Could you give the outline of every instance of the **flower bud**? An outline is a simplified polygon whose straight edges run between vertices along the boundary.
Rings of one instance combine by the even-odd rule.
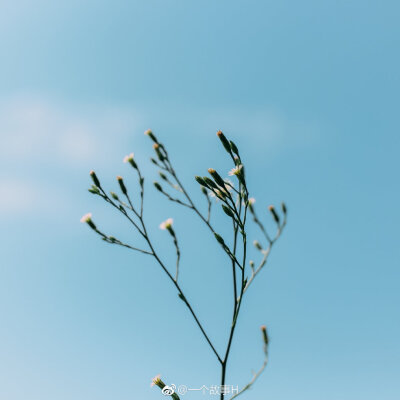
[[[92,186],[89,190],[88,188],[88,190],[90,193],[98,195],[99,194],[100,194],[99,188],[97,186],[93,185]]]
[[[238,156],[239,156],[239,152],[237,147],[233,141],[230,141],[230,146],[233,152]]]
[[[231,147],[229,142],[223,133],[219,130],[217,133],[217,135],[221,141],[225,149],[228,153],[231,153]]]
[[[226,214],[230,217],[233,218],[234,216],[234,214],[230,208],[223,204],[222,203],[222,208],[225,213]]]
[[[268,346],[269,342],[269,339],[266,327],[264,324],[262,327],[261,325],[262,336],[263,334],[263,340],[265,345]]]
[[[195,179],[200,185],[205,186],[206,186],[205,182],[203,178],[199,176],[195,176]]]
[[[209,168],[208,171],[210,174],[214,179],[217,184],[223,188],[225,188],[225,183],[221,176],[217,173],[215,169],[211,168]]]
[[[90,175],[94,183],[97,187],[101,187],[100,182],[95,173],[94,170],[91,170],[90,173]]]
[[[263,249],[260,243],[256,240],[255,241],[254,239],[253,244],[257,249],[261,251],[262,249],[263,251]]]
[[[158,143],[157,139],[153,133],[150,129],[147,130],[143,133],[150,138],[153,142]]]
[[[160,146],[158,143],[154,143],[153,146],[153,148],[155,151],[159,160],[162,161],[166,160],[165,159],[164,155],[161,153]]]
[[[225,247],[225,243],[223,238],[218,234],[216,233],[214,233],[214,235],[216,239],[221,245]]]
[[[272,215],[276,223],[279,224],[280,220],[279,216],[276,211],[273,205],[270,205],[268,208]]]
[[[163,192],[163,190],[161,186],[158,182],[155,182],[153,183],[155,187],[158,191]]]
[[[127,195],[127,190],[125,185],[123,181],[123,178],[121,176],[117,176],[118,184],[119,182],[120,188],[121,190],[124,195]]]
[[[119,199],[118,195],[114,192],[110,192],[111,197],[115,200],[118,201]]]
[[[251,268],[251,269],[255,269],[254,268],[255,265],[253,260],[251,260],[250,259],[249,264]]]
[[[159,171],[159,175],[161,178],[162,179],[165,181],[169,180],[168,179],[167,177],[163,172]]]
[[[203,186],[201,186],[201,190],[204,195],[207,195],[208,194],[207,189]]]
[[[218,189],[218,187],[215,183],[214,181],[207,177],[203,177],[203,182],[204,180],[205,185],[211,188]]]
[[[285,216],[287,213],[287,208],[285,203],[283,201],[281,204],[282,211]]]

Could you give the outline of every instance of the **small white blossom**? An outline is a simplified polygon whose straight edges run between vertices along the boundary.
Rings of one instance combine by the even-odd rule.
[[[159,227],[161,228],[159,229],[165,230],[171,228],[173,224],[173,220],[172,218],[168,218],[167,220],[161,223]]]
[[[161,381],[160,375],[156,375],[158,376],[155,376],[152,380],[151,386],[154,387],[152,386],[158,385]]]
[[[256,199],[252,197],[253,198],[249,198],[248,201],[250,205],[253,205],[256,201]]]
[[[92,216],[92,214],[90,213],[88,213],[84,215],[80,220],[81,223],[86,223],[90,221]]]
[[[231,169],[228,174],[231,176],[237,175],[236,176],[240,174],[243,167],[243,166],[241,163],[240,165],[235,167],[236,168]]]
[[[127,155],[123,158],[123,162],[126,163],[131,162],[129,161],[133,160],[134,156],[134,153],[129,153],[131,154]]]

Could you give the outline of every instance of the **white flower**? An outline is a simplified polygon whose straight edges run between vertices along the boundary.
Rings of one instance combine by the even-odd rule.
[[[155,376],[152,380],[151,386],[154,387],[152,386],[158,385],[161,381],[160,375],[156,375],[158,376]]]
[[[256,202],[256,199],[252,197],[253,198],[249,198],[248,201],[249,204],[252,205]]]
[[[228,174],[231,176],[238,175],[240,175],[241,171],[243,167],[243,165],[241,164],[239,165],[234,168],[230,170]]]
[[[130,154],[126,156],[123,158],[123,162],[126,163],[131,162],[129,161],[133,160],[134,156],[134,153],[130,153]]]
[[[80,220],[81,223],[86,223],[90,221],[91,221],[92,214],[90,213],[88,213],[84,215]]]
[[[172,218],[168,218],[167,220],[161,223],[159,227],[161,228],[159,229],[166,230],[172,227],[173,223],[173,219]]]

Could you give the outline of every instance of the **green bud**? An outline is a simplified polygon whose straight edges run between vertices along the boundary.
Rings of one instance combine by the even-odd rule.
[[[100,192],[97,186],[93,185],[92,186],[89,190],[88,188],[88,190],[90,193],[98,195]]]
[[[203,178],[199,176],[195,176],[195,179],[200,185],[205,186],[206,186],[206,185]]]
[[[222,132],[223,131],[219,131],[218,130],[217,135],[221,141],[225,149],[228,153],[231,153],[231,147],[229,142],[225,136]]]
[[[233,218],[234,216],[234,214],[230,208],[223,204],[222,203],[222,208],[225,213],[226,214],[230,217]]]
[[[201,190],[204,195],[208,195],[207,189],[203,186],[201,186]]]
[[[154,143],[153,146],[153,148],[155,151],[159,160],[164,162],[165,158],[160,149],[160,145],[158,143]]]
[[[117,176],[118,184],[119,182],[120,188],[121,190],[124,195],[127,195],[127,190],[125,184],[124,186],[123,178],[121,176]]]
[[[205,185],[211,188],[218,189],[218,187],[215,183],[214,181],[207,177],[203,177],[203,182],[204,180]]]
[[[185,301],[185,297],[184,296],[182,293],[178,293],[178,297],[183,301]]]
[[[230,146],[233,152],[238,156],[239,156],[239,152],[237,147],[233,141],[230,141]]]
[[[257,249],[261,251],[262,249],[263,251],[263,249],[260,243],[256,240],[254,240],[253,244]]]
[[[280,223],[280,219],[279,216],[276,211],[273,205],[270,205],[268,208],[272,215],[276,223],[278,224]]]
[[[166,181],[169,179],[167,177],[163,172],[159,171],[159,175],[161,178],[162,179]]]
[[[214,233],[214,235],[216,239],[221,245],[225,247],[225,243],[223,238],[218,234],[216,233]]]
[[[287,212],[287,208],[285,203],[283,201],[281,204],[282,211],[286,216]]]
[[[101,187],[100,182],[95,173],[92,169],[90,172],[90,175],[94,183],[97,187]]]
[[[155,182],[153,183],[155,187],[158,191],[163,192],[163,190],[161,186],[158,182]]]
[[[264,324],[261,328],[262,333],[263,337],[263,339],[265,346],[268,346],[269,342],[269,339],[266,327]]]
[[[111,197],[115,200],[118,201],[119,199],[118,195],[114,192],[110,192]]]
[[[225,183],[221,176],[217,173],[215,169],[211,168],[209,168],[208,171],[212,177],[213,177],[215,181],[220,187],[225,188]]]

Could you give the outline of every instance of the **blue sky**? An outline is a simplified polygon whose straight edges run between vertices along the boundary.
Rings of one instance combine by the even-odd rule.
[[[133,150],[150,184],[156,173],[150,164],[151,145],[142,133],[151,127],[169,149],[184,182],[202,205],[193,177],[212,166],[225,173],[231,168],[214,133],[220,128],[240,146],[259,213],[269,225],[266,205],[285,200],[289,208],[288,228],[272,254],[269,265],[258,278],[244,304],[232,354],[228,383],[243,386],[262,362],[259,326],[266,323],[271,335],[270,365],[247,399],[348,400],[397,399],[400,394],[398,381],[400,356],[398,209],[399,199],[399,43],[398,3],[393,1],[201,1],[3,1],[0,6],[0,167],[0,227],[1,249],[0,282],[0,397],[9,400],[157,399],[163,396],[148,383],[159,372],[168,382],[196,387],[218,384],[219,367],[167,279],[150,259],[103,243],[78,221],[89,210],[101,227],[134,243],[137,239],[122,219],[85,191],[90,183],[88,173],[93,167],[109,189],[116,188],[115,175],[131,177],[121,158]],[[223,348],[229,327],[231,309],[230,274],[221,251],[194,216],[165,202],[148,184],[146,211],[151,233],[166,261],[173,263],[173,248],[157,224],[172,216],[182,244],[182,281],[217,348]],[[214,216],[217,227],[227,222],[223,215]],[[250,228],[251,237],[257,238],[257,230]]]

